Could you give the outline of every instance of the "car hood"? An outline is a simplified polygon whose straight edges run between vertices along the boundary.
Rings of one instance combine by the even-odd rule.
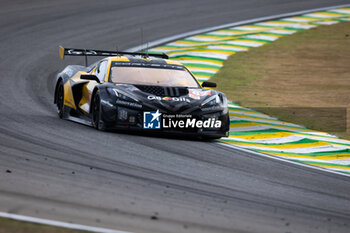
[[[116,85],[116,89],[120,94],[125,95],[142,104],[145,108],[154,110],[158,109],[163,112],[174,113],[190,113],[197,110],[201,110],[201,104],[207,99],[218,94],[218,92],[213,90],[198,88],[176,87],[151,86],[145,85],[117,84]]]

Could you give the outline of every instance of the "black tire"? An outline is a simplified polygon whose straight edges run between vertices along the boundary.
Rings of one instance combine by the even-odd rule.
[[[92,117],[91,115],[92,123],[93,127],[98,130],[105,130],[104,122],[102,121],[101,116],[101,107],[100,100],[99,91],[97,91],[94,96],[93,98],[92,111]]]
[[[58,116],[62,119],[64,116],[64,88],[62,80],[60,80],[57,87],[56,96],[56,104]]]

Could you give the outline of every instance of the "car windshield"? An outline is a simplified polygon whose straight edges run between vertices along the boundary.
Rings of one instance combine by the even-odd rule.
[[[198,88],[199,86],[193,76],[185,69],[159,68],[148,67],[126,66],[115,66],[111,68],[110,80],[115,83],[131,84],[142,85],[165,86],[190,87],[194,88]]]

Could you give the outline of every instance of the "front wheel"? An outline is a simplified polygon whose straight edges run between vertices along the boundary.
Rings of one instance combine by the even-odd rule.
[[[64,115],[64,89],[63,82],[61,81],[59,81],[56,94],[56,105],[58,116],[62,119]]]
[[[100,130],[105,130],[105,126],[103,121],[101,118],[101,105],[100,100],[99,91],[97,91],[94,96],[93,100],[92,111],[92,124],[95,129]]]

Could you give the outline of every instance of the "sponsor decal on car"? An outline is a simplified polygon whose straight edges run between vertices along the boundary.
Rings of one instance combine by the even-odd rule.
[[[130,102],[121,100],[118,99],[116,102],[116,104],[127,107],[139,108],[140,110],[142,107],[142,105],[137,103]]]
[[[67,49],[67,54],[70,55],[97,55],[97,52],[92,50],[90,50],[78,51],[73,49],[69,49],[68,51]]]
[[[143,120],[143,128],[146,129],[184,129],[188,128],[195,129],[201,129],[212,128],[217,129],[221,128],[222,124],[221,120],[219,120],[213,117],[205,119],[198,119],[189,114],[161,114],[158,109],[157,111],[148,112],[144,112],[143,115],[144,119]]]
[[[199,89],[189,89],[188,92],[189,90],[189,94],[188,94],[190,98],[196,99],[200,100],[199,99],[204,96],[209,96],[211,95],[211,91],[210,90],[202,91]]]
[[[144,112],[143,115],[143,128],[146,129],[160,129],[161,127],[161,114],[158,109],[157,111]]]
[[[158,100],[173,101],[177,101],[186,102],[190,103],[190,99],[183,97],[162,97],[151,95],[147,97],[149,101],[150,100]]]

